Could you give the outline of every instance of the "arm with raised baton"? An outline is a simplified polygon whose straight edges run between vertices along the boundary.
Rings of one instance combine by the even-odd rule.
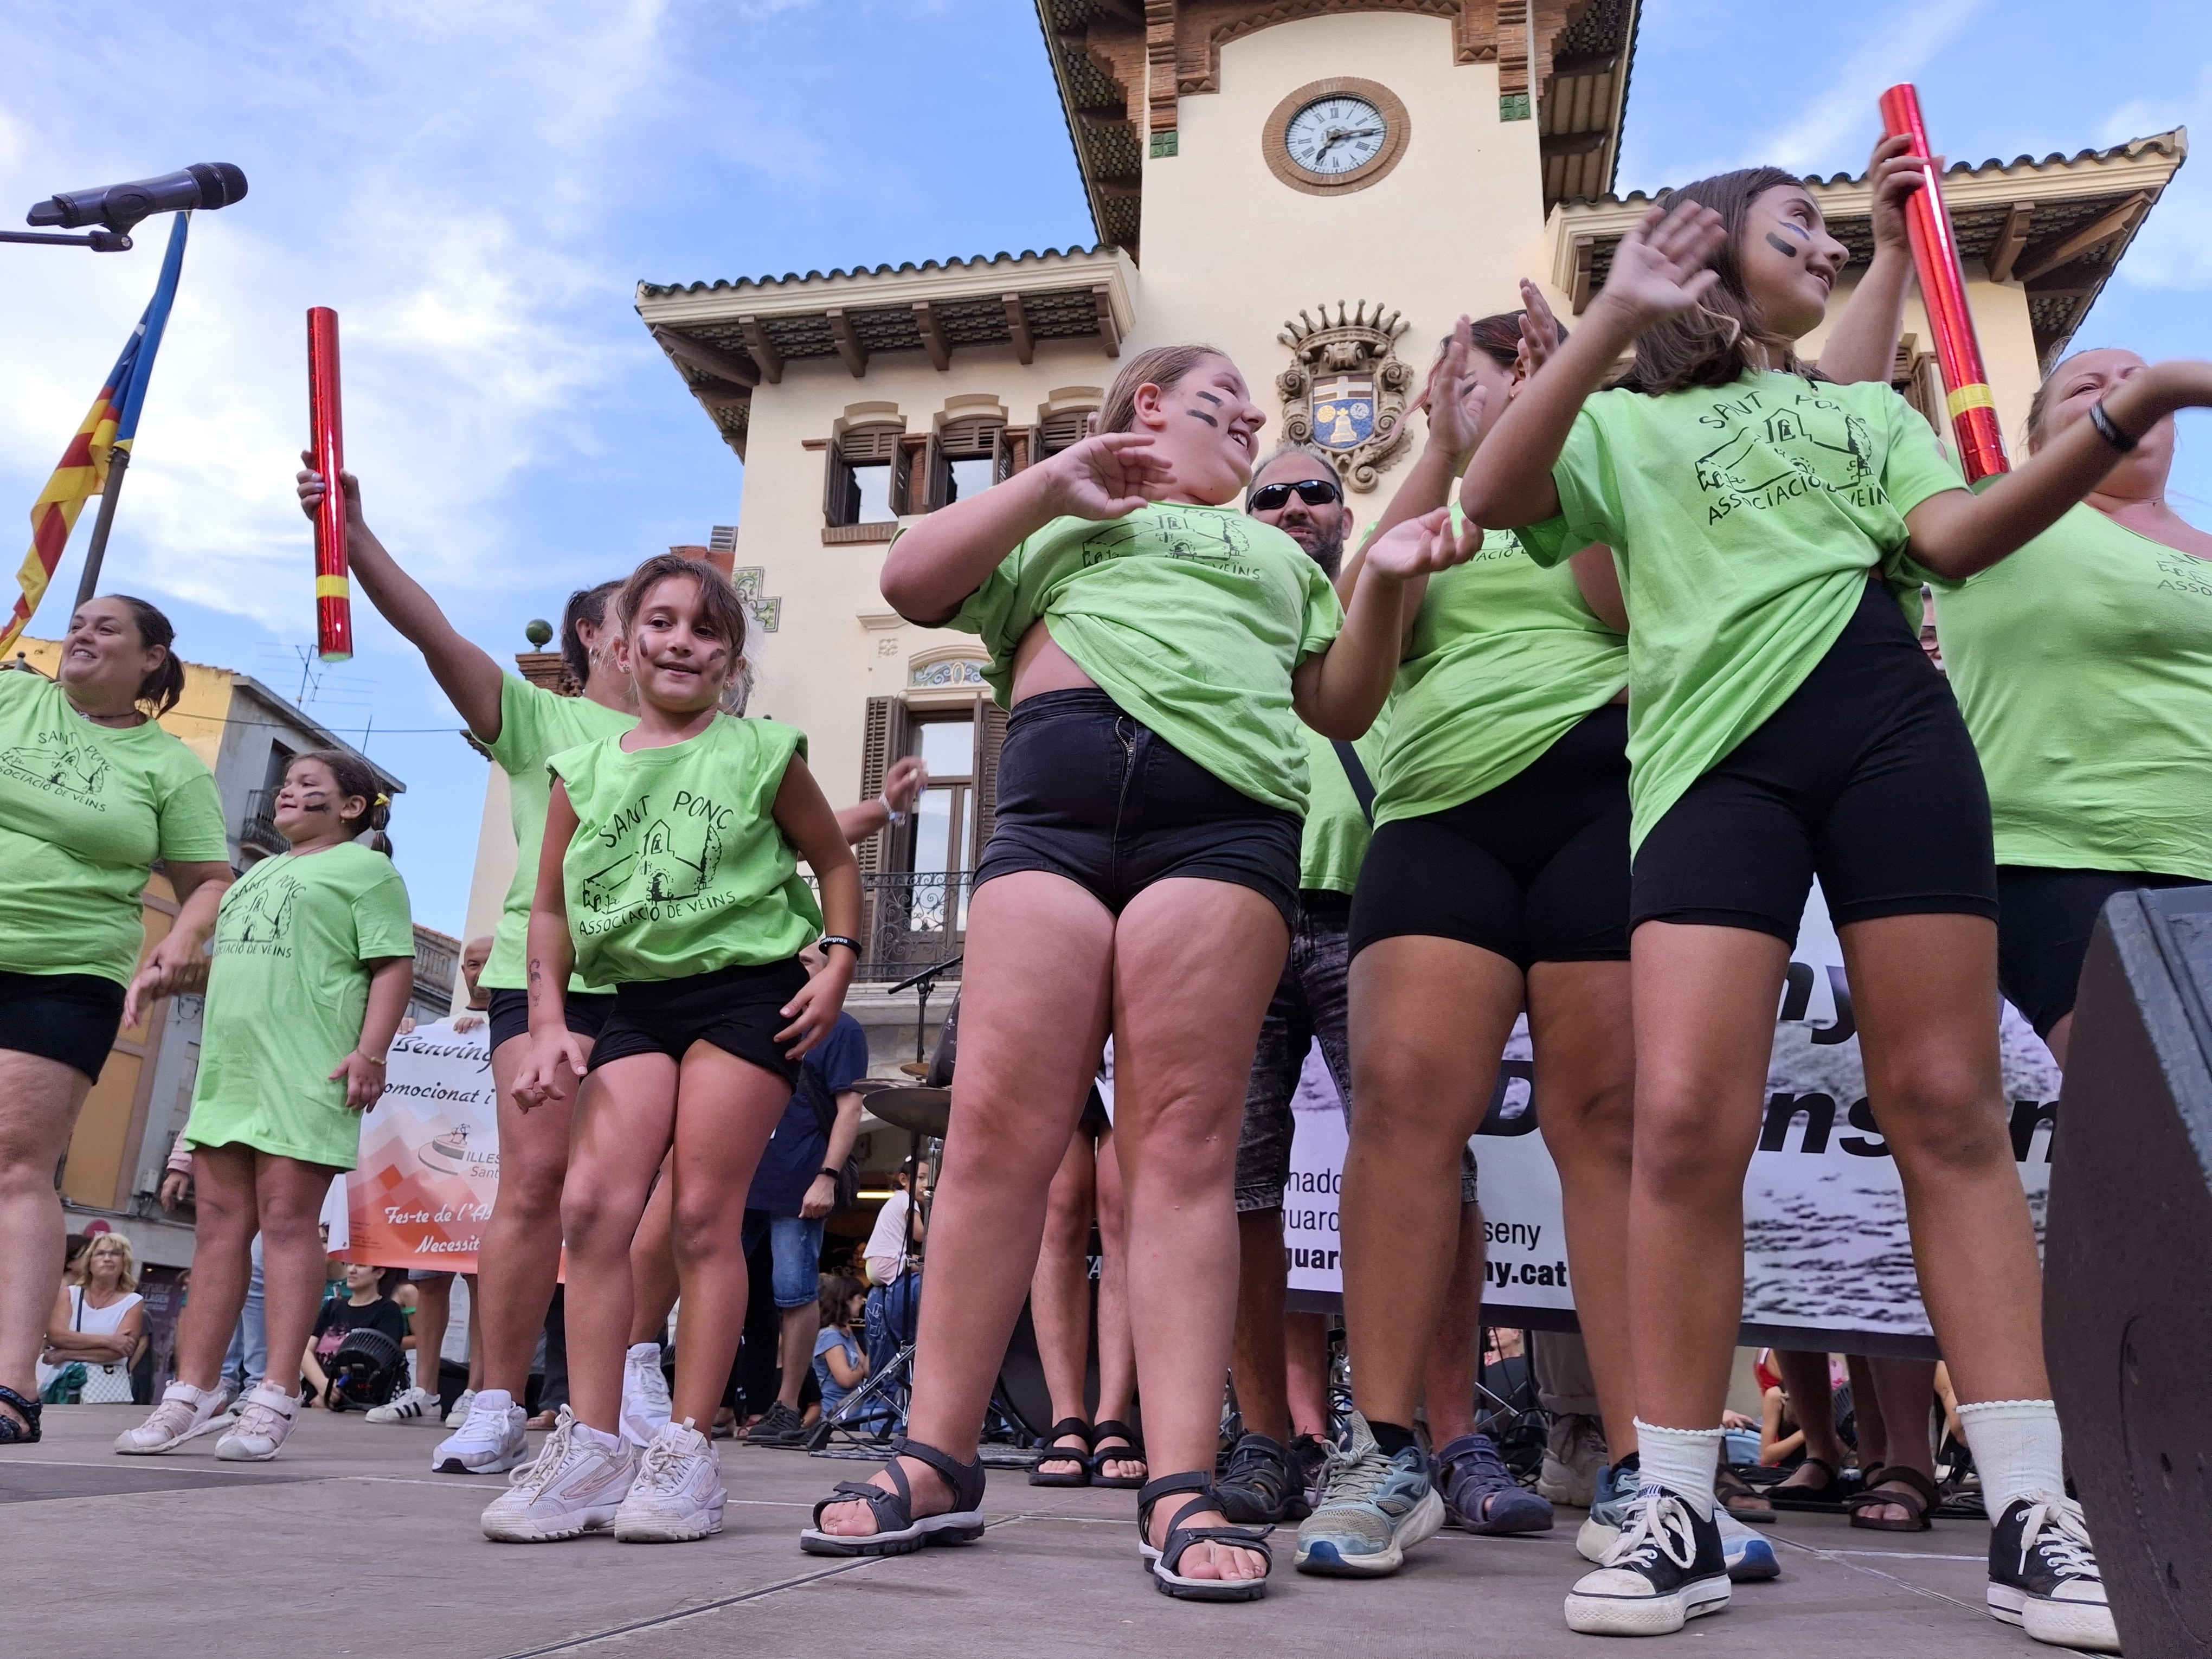
[[[344,496],[339,483],[343,470],[337,315],[333,309],[318,307],[307,313],[310,390],[311,443],[315,469],[327,483],[315,520],[317,634],[319,655],[325,662],[343,661],[351,658],[350,587],[348,565]]]

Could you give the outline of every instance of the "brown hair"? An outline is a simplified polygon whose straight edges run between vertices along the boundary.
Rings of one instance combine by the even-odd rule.
[[[130,611],[143,647],[161,648],[164,659],[143,678],[133,700],[139,704],[150,704],[155,719],[166,713],[180,700],[185,686],[185,668],[173,649],[174,629],[166,614],[143,599],[125,594],[102,595],[115,600]]]
[[[325,749],[306,751],[295,756],[286,763],[286,777],[301,764],[311,762],[322,764],[330,771],[342,797],[358,796],[368,804],[362,815],[342,820],[342,826],[349,837],[357,836],[365,830],[375,832],[370,846],[390,857],[393,845],[383,832],[389,819],[389,801],[380,790],[377,775],[365,758],[347,750]]]
[[[848,1322],[851,1297],[866,1293],[866,1287],[855,1279],[840,1273],[822,1273],[818,1281],[818,1306],[820,1322],[823,1328],[843,1327]]]
[[[1095,433],[1125,432],[1134,428],[1136,392],[1140,386],[1151,383],[1164,391],[1170,390],[1206,359],[1228,356],[1210,344],[1192,343],[1158,347],[1137,354],[1120,369],[1107,392],[1091,429]]]
[[[575,590],[569,597],[564,610],[561,635],[561,648],[567,673],[580,686],[588,680],[591,657],[580,638],[579,623],[588,623],[596,628],[604,626],[609,599],[624,586],[620,579],[611,579],[590,588]]]
[[[746,641],[747,621],[744,605],[727,578],[714,565],[671,552],[649,557],[622,584],[617,610],[625,635],[635,628],[635,620],[654,586],[667,579],[688,579],[697,585],[707,620],[730,641],[733,656],[742,657]]]
[[[1711,208],[1721,216],[1726,239],[1711,263],[1720,279],[1693,308],[1648,328],[1638,337],[1633,363],[1617,386],[1655,396],[1692,386],[1723,386],[1769,365],[1813,379],[1817,372],[1799,359],[1790,343],[1770,337],[1745,285],[1739,248],[1750,208],[1768,189],[1802,185],[1802,179],[1780,168],[1759,166],[1707,178],[1664,193],[1658,204],[1667,210],[1688,201]]]

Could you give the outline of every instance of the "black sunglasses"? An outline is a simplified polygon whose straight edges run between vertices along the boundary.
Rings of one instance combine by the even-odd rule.
[[[1316,507],[1342,500],[1342,491],[1337,483],[1330,480],[1311,479],[1291,483],[1274,483],[1255,489],[1248,498],[1248,511],[1271,511],[1285,507],[1294,489],[1304,504]]]

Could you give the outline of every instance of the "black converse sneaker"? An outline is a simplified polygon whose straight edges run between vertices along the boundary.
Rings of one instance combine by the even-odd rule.
[[[2038,1642],[2096,1652],[2119,1653],[2120,1645],[2081,1505],[2060,1496],[2045,1492],[2014,1500],[1993,1528],[1990,1546],[1987,1606],[1994,1617],[2021,1627]]]
[[[1699,1517],[1690,1504],[1668,1488],[1646,1484],[1626,1509],[1619,1537],[1600,1570],[1581,1577],[1565,1600],[1566,1623],[1577,1632],[1629,1636],[1666,1634],[1680,1630],[1688,1619],[1727,1609],[1731,1594],[1722,1538],[1711,1514]]]

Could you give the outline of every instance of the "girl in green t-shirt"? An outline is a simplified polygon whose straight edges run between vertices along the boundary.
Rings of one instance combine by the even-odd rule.
[[[2100,480],[2133,438],[2177,408],[2212,402],[2212,366],[2169,362],[2143,370],[2013,474],[1978,495],[1966,491],[1923,420],[1884,386],[1833,386],[1803,370],[1793,344],[1819,325],[1847,255],[1801,181],[1779,169],[1751,169],[1689,186],[1625,238],[1582,326],[1509,408],[1468,469],[1461,500],[1477,523],[1511,529],[1544,561],[1601,541],[1615,550],[1630,627],[1632,988],[1638,1068],[1630,1251],[1643,1488],[1612,1556],[1568,1598],[1577,1630],[1658,1632],[1727,1605],[1728,1587],[1711,1511],[1730,1344],[1741,1312],[1741,1185],[1758,1129],[1776,1006],[1802,906],[1817,872],[1851,972],[1871,1101],[1903,1176],[1926,1307],[1960,1393],[1994,1523],[1990,1607],[2041,1639],[2115,1644],[2079,1509],[2064,1497],[2057,1422],[2041,1356],[2039,1263],[2005,1126],[1996,1043],[1996,879],[1981,775],[1957,708],[1881,580],[1966,576],[1996,562],[2051,523]],[[1631,348],[1636,361],[1619,387],[1599,389]],[[1689,1540],[1686,1565],[1660,1540]]]
[[[63,1261],[64,1223],[52,1177],[67,1152],[79,1113],[121,1029],[136,1029],[183,972],[196,966],[231,872],[222,804],[210,769],[158,720],[182,698],[186,681],[168,618],[145,600],[111,594],[87,601],[70,617],[54,679],[28,669],[0,672],[0,1138],[6,1179],[0,1193],[0,1447],[40,1438],[36,1364]],[[149,915],[143,897],[158,860],[179,907],[164,938],[146,951]]]
[[[697,1540],[720,1529],[726,1498],[707,1434],[737,1349],[748,1296],[741,1224],[753,1170],[790,1097],[800,1059],[835,1026],[859,953],[860,876],[839,822],[804,764],[802,734],[772,721],[724,717],[720,700],[744,672],[744,610],[727,580],[711,565],[671,554],[646,561],[623,586],[616,652],[639,690],[639,725],[556,756],[527,951],[532,1050],[514,1085],[516,1105],[529,1113],[576,1090],[574,1145],[562,1194],[571,1401],[535,1461],[483,1515],[485,1535],[503,1541],[554,1540],[611,1527],[619,1540]],[[630,1251],[665,1157],[684,1320],[670,1420],[641,1451],[623,1436],[623,1390],[635,1307]],[[615,986],[615,1009],[593,1044],[577,1036],[564,1018],[572,969],[590,983]],[[826,966],[810,980],[797,955],[820,935],[823,915],[796,866],[801,857],[813,868],[831,925]]]
[[[1990,787],[1998,869],[2000,984],[2064,1066],[2077,981],[2096,919],[2106,900],[2123,889],[2212,883],[2212,536],[2185,521],[2166,501],[2176,434],[2171,418],[2153,425],[2082,503],[2002,563],[1961,585],[1943,584],[1936,601],[1941,650]],[[2032,454],[2087,416],[2094,403],[2148,368],[2136,353],[2107,348],[2074,354],[2045,379],[2031,407],[2027,439]]]
[[[388,806],[366,761],[342,750],[315,750],[292,758],[271,813],[290,850],[257,863],[224,894],[214,939],[198,1069],[183,1144],[192,1150],[196,1208],[193,1298],[177,1339],[177,1376],[146,1422],[118,1437],[115,1449],[126,1455],[156,1455],[221,1428],[217,1457],[235,1462],[273,1459],[297,1420],[301,1367],[325,1284],[325,1249],[317,1223],[333,1176],[356,1165],[362,1118],[386,1086],[386,1057],[411,991],[414,940],[405,888],[387,856],[356,838],[382,829]],[[262,1237],[270,1372],[248,1390],[235,1416],[218,1419],[222,1363],[248,1287],[254,1234]]]
[[[1292,539],[1237,510],[1265,420],[1233,362],[1205,346],[1139,353],[1116,375],[1091,436],[983,493],[928,516],[894,544],[882,575],[885,599],[909,621],[981,633],[993,653],[987,676],[1012,713],[1000,767],[995,832],[979,864],[967,935],[955,1117],[936,1201],[907,1451],[868,1488],[845,1487],[820,1506],[801,1547],[817,1554],[878,1554],[981,1536],[981,1468],[972,1460],[1000,1354],[1030,1286],[1051,1181],[1082,1110],[1110,1026],[1121,1073],[1117,1133],[1126,1147],[1132,1312],[1150,1468],[1170,1472],[1139,1492],[1140,1546],[1166,1592],[1239,1601],[1263,1594],[1269,1559],[1258,1534],[1227,1529],[1209,1492],[1236,1295],[1218,1268],[1237,1256],[1232,1163],[1259,1026],[1286,956],[1307,785],[1300,718],[1328,735],[1358,738],[1380,709],[1395,670],[1404,582],[1467,557],[1475,538],[1451,533],[1439,510],[1376,544],[1346,615],[1319,568]]]

